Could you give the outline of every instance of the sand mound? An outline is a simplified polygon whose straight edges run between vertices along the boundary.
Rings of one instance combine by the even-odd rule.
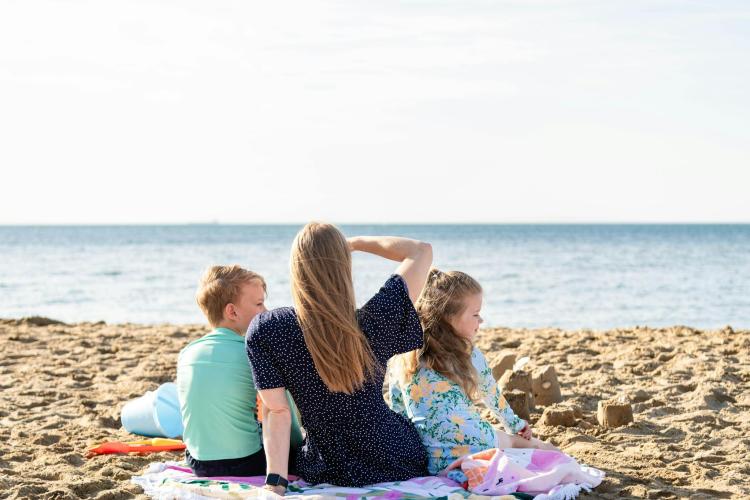
[[[485,352],[499,351],[515,344],[518,357],[530,356],[529,371],[549,364],[555,367],[561,386],[564,404],[577,405],[582,411],[582,418],[570,427],[543,425],[541,421],[534,427],[538,436],[551,441],[582,462],[605,470],[609,476],[590,498],[636,497],[641,498],[750,498],[750,468],[747,461],[750,441],[750,331],[698,331],[684,326],[665,329],[641,328],[600,332],[583,331],[569,332],[551,329],[526,331],[499,329],[483,332],[477,343]],[[598,402],[623,397],[632,404],[634,422],[618,428],[601,428],[596,419]],[[537,407],[530,420],[537,424],[545,407]]]
[[[576,408],[574,427],[536,424],[545,408],[538,405],[530,416],[537,435],[554,443],[583,462],[607,471],[608,477],[594,493],[581,498],[611,498],[634,497],[665,498],[689,497],[722,498],[750,496],[750,468],[747,464],[750,437],[750,331],[705,332],[681,327],[657,330],[644,328],[603,332],[544,330],[525,331],[501,329],[482,332],[477,342],[490,358],[507,349],[530,358],[529,371],[553,365],[563,393],[561,407]],[[130,477],[141,472],[150,461],[180,458],[179,453],[163,453],[143,457],[115,455],[84,459],[86,448],[105,440],[134,438],[119,427],[119,412],[125,402],[174,378],[176,354],[188,341],[198,337],[206,330],[198,325],[176,326],[107,325],[99,322],[67,325],[44,318],[28,318],[24,320],[0,320],[0,492],[11,498],[131,498],[141,496],[141,490],[129,482]],[[620,428],[602,429],[595,420],[598,401],[624,395],[632,403],[634,422]]]
[[[128,481],[153,460],[180,459],[180,453],[165,453],[149,456],[115,455],[84,459],[87,447],[106,440],[128,440],[137,438],[121,429],[119,418],[121,407],[125,402],[174,378],[177,351],[190,339],[199,337],[205,329],[199,326],[166,326],[113,325],[86,323],[67,325],[43,317],[0,321],[0,390],[0,497],[6,494],[11,498],[100,498],[105,499],[132,498],[143,492]]]

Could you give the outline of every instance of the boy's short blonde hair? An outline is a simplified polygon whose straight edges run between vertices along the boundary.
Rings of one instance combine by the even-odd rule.
[[[238,298],[242,285],[257,280],[262,284],[264,291],[266,291],[266,283],[262,276],[254,272],[245,269],[236,264],[228,266],[211,266],[204,273],[200,281],[196,294],[196,300],[211,326],[215,327],[223,321],[224,307]]]

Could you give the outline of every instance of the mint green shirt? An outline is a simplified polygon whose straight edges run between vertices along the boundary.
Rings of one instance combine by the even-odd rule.
[[[226,328],[217,328],[211,332],[187,345],[179,354],[177,366],[177,383],[181,414],[184,428],[183,439],[192,457],[198,460],[216,460],[246,457],[263,449],[259,423],[255,419],[257,407],[256,398],[257,394],[245,348],[245,338]],[[302,438],[297,409],[287,391],[287,397],[292,412],[291,446],[296,447],[301,444]]]
[[[257,394],[245,350],[244,337],[227,328],[218,328],[189,344],[179,354],[177,368],[177,386],[184,429],[183,439],[191,455],[197,460],[214,460],[246,457],[263,449],[259,426],[255,418]]]

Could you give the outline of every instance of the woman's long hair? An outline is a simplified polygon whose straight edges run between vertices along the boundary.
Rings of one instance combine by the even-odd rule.
[[[312,357],[317,372],[330,391],[351,394],[362,387],[376,373],[377,365],[373,352],[357,321],[355,299],[353,287],[351,254],[345,237],[334,225],[311,222],[298,233],[292,245],[291,258],[291,290],[297,318],[301,327],[306,345]]]
[[[470,340],[458,335],[450,323],[451,318],[463,312],[465,307],[465,299],[473,294],[481,293],[482,289],[478,282],[467,274],[457,271],[443,272],[433,268],[429,273],[425,287],[415,306],[420,318],[424,334],[424,343],[422,348],[401,355],[399,367],[402,383],[407,384],[419,368],[420,364],[437,372],[459,385],[467,396],[473,401],[478,400],[478,374],[471,361],[473,345]]]

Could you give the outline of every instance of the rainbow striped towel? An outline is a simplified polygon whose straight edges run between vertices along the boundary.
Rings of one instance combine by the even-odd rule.
[[[186,467],[184,462],[152,463],[144,474],[132,478],[132,482],[142,487],[145,493],[154,499],[182,499],[197,500],[223,498],[237,499],[242,498],[255,498],[278,499],[279,497],[261,488],[265,477],[223,477],[201,478],[196,476]],[[325,484],[319,485],[310,485],[301,480],[291,482],[285,498],[310,500],[328,498],[401,500],[399,499],[430,499],[441,498],[451,500],[515,500],[519,498],[533,498],[527,495],[483,496],[472,494],[450,479],[438,477],[422,477],[399,482],[382,483],[359,488],[334,486]]]

